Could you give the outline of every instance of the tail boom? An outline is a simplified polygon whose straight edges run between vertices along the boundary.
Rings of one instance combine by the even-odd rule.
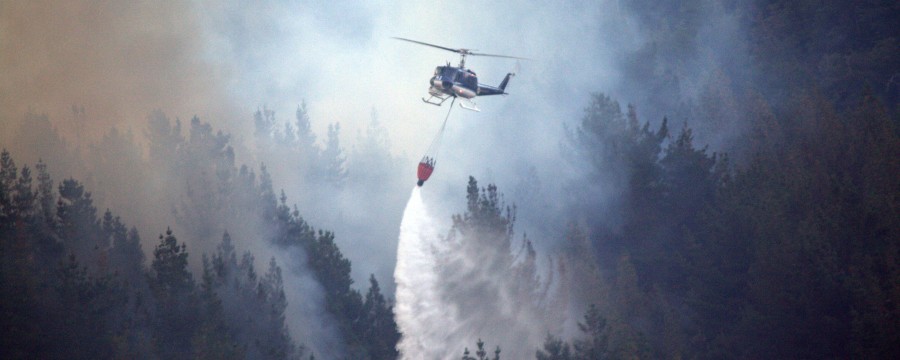
[[[514,73],[508,73],[497,87],[486,85],[479,84],[477,94],[478,96],[497,95],[506,95],[505,89],[508,84],[511,77],[515,75]]]

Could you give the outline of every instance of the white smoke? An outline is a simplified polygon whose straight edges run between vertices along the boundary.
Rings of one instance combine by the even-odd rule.
[[[403,336],[398,345],[402,359],[441,359],[451,355],[446,348],[448,339],[455,328],[453,308],[442,303],[438,285],[439,279],[436,270],[436,248],[441,245],[436,241],[438,232],[435,222],[428,213],[421,195],[421,188],[415,187],[405,210],[400,230],[397,260],[394,276],[396,283],[396,304],[394,309],[397,324]]]

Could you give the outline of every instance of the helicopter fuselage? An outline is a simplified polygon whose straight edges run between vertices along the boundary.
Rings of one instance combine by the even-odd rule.
[[[458,68],[450,66],[437,66],[434,75],[429,82],[431,86],[429,92],[433,94],[438,94],[463,97],[463,98],[470,99],[478,95],[478,83],[477,76],[471,70]]]
[[[466,99],[471,99],[477,96],[496,95],[506,94],[504,90],[510,76],[512,75],[508,74],[499,87],[479,84],[477,76],[473,71],[464,68],[449,66],[438,66],[435,70],[434,75],[429,82],[430,86],[429,93],[433,96],[444,97],[442,96],[462,97]]]

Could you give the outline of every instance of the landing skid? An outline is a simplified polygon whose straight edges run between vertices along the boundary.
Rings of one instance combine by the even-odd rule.
[[[459,104],[462,108],[473,111],[480,112],[480,109],[478,108],[476,103],[468,99],[463,98],[461,102]]]
[[[431,95],[428,99],[424,98],[422,98],[423,102],[433,105],[437,106],[441,106],[447,99],[451,98],[451,96],[439,96]],[[440,101],[438,102],[432,99],[440,99]]]
[[[428,98],[422,98],[423,102],[433,105],[437,106],[441,106],[445,101],[451,98],[456,98],[455,96],[447,95],[442,96],[438,95],[431,94]],[[460,102],[459,104],[462,108],[473,111],[480,112],[480,108],[478,108],[477,104],[471,100],[464,98],[460,98]]]

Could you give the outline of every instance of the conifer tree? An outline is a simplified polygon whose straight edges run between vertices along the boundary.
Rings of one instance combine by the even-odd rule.
[[[41,222],[43,223],[45,228],[54,228],[53,224],[55,223],[55,196],[53,192],[53,182],[47,170],[47,165],[39,160],[35,167],[37,171],[37,204],[39,208],[39,214]]]
[[[101,233],[100,224],[90,193],[85,191],[84,186],[76,180],[70,178],[62,182],[59,186],[59,198],[57,205],[56,217],[59,222],[58,234],[61,238],[68,251],[74,254],[80,263],[84,264],[91,269],[105,266],[104,261],[105,253],[109,246],[108,239],[104,239]]]
[[[202,314],[201,323],[192,339],[192,343],[195,359],[245,359],[244,349],[234,340],[225,318],[225,310],[216,291],[216,277],[207,257],[204,253],[203,260],[203,274],[200,289],[200,297]]]
[[[66,358],[76,353],[78,357],[89,358],[108,358],[112,356],[112,335],[108,330],[108,317],[112,311],[120,311],[125,299],[120,289],[108,275],[91,276],[86,268],[78,263],[74,255],[69,255],[68,260],[59,266],[54,283],[54,306],[49,307],[54,311],[48,327],[48,348],[43,350],[49,358]]]
[[[363,305],[361,322],[363,326],[362,335],[362,342],[366,345],[370,359],[396,359],[399,355],[396,346],[400,338],[400,333],[393,316],[392,305],[386,300],[382,294],[378,283],[374,275],[370,275],[370,287],[365,297],[365,301]]]
[[[15,194],[12,198],[14,217],[24,220],[31,219],[33,214],[36,196],[32,188],[32,183],[31,170],[27,165],[23,165],[20,173],[15,185],[14,190]]]
[[[600,315],[599,311],[595,305],[592,303],[584,317],[584,323],[579,322],[578,327],[588,338],[577,340],[573,343],[574,359],[602,359],[609,356],[608,343],[608,327],[604,318]]]
[[[343,149],[340,144],[340,123],[329,124],[325,146],[322,152],[322,163],[325,180],[332,185],[339,187],[343,185],[347,178],[348,171],[345,166],[346,156]]]
[[[298,144],[302,154],[307,154],[308,157],[315,157],[317,154],[315,145],[316,137],[314,132],[312,131],[311,124],[307,109],[307,105],[304,101],[298,107],[295,114],[295,120]]]
[[[542,348],[537,350],[535,356],[536,360],[571,360],[575,359],[572,354],[568,343],[560,339],[548,334]]]
[[[264,303],[263,310],[264,321],[266,328],[257,340],[265,357],[273,359],[288,359],[299,358],[302,354],[302,349],[298,352],[293,343],[285,323],[285,311],[287,307],[287,299],[283,287],[283,280],[281,268],[277,264],[273,257],[269,263],[269,269],[260,281],[258,287]]]
[[[154,258],[151,264],[151,272],[149,276],[150,288],[156,302],[156,309],[153,333],[157,355],[165,358],[182,359],[190,358],[194,353],[192,345],[192,340],[198,325],[199,311],[197,304],[193,278],[187,268],[188,262],[188,255],[185,244],[180,244],[173,234],[171,229],[167,229],[165,236],[159,235],[160,242],[153,251]]]
[[[13,197],[17,173],[17,169],[15,163],[10,154],[5,148],[0,153],[0,226],[7,227],[12,225],[13,215]]]

